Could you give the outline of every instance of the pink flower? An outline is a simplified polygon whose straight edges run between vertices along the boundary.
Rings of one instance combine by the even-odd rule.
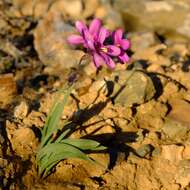
[[[108,67],[113,68],[115,67],[115,63],[112,58],[112,56],[117,56],[121,55],[121,48],[116,45],[104,45],[105,40],[110,34],[108,30],[101,26],[101,21],[98,19],[94,19],[89,26],[89,29],[83,22],[79,21],[78,20],[75,24],[75,25],[80,34],[81,35],[72,35],[68,37],[68,42],[72,45],[78,45],[82,44],[92,56],[93,57],[93,61],[96,67],[98,68],[105,63]]]
[[[123,31],[122,29],[118,29],[113,33],[114,45],[118,47],[119,47],[121,51],[119,56],[118,57],[121,62],[121,63],[125,63],[129,61],[129,57],[126,53],[126,50],[130,48],[130,41],[126,39],[123,39]]]

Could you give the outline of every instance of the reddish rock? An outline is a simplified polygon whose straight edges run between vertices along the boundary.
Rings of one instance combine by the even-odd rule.
[[[17,93],[17,89],[15,80],[14,79],[13,74],[3,74],[5,75],[0,75],[0,107],[2,107],[2,108],[11,103],[11,102],[14,98]]]

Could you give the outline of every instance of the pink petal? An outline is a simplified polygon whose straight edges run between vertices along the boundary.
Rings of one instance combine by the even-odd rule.
[[[119,57],[120,61],[123,63],[124,63],[128,62],[130,58],[129,57],[124,51]]]
[[[113,45],[108,45],[104,47],[108,50],[107,51],[106,53],[113,56],[117,56],[120,55],[121,51],[122,50],[118,47]]]
[[[94,19],[91,23],[89,27],[89,31],[90,33],[93,37],[97,37],[101,26],[101,21],[98,19]]]
[[[121,39],[122,41],[123,34],[123,30],[121,29],[117,29],[114,33],[114,43],[116,44],[120,44]]]
[[[126,39],[122,39],[120,42],[120,46],[125,50],[127,50],[130,46],[130,41]]]
[[[84,38],[86,46],[90,49],[93,50],[95,50],[94,43],[94,39],[92,35],[90,34],[88,30],[84,30],[83,33]]]
[[[107,66],[112,69],[115,68],[115,62],[107,55],[105,53],[101,53],[101,54],[104,59]]]
[[[80,33],[81,35],[83,30],[87,30],[88,29],[86,25],[82,22],[80,21],[76,21],[75,26]]]
[[[101,27],[99,33],[98,40],[102,45],[105,40],[107,36],[108,37],[110,33],[108,30],[103,27]]]
[[[67,39],[68,42],[72,45],[77,45],[85,43],[84,42],[84,40],[81,36],[77,35],[70,35]]]
[[[104,63],[105,63],[104,59],[98,54],[97,53],[93,53],[93,60],[96,67],[98,68]]]

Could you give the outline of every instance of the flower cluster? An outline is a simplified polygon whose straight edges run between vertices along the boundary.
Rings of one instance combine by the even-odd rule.
[[[128,39],[123,39],[123,33],[122,29],[118,29],[112,33],[103,27],[102,26],[101,21],[98,19],[94,19],[88,27],[82,22],[78,20],[75,24],[75,25],[80,34],[81,35],[72,35],[68,37],[68,42],[72,45],[82,45],[86,48],[88,53],[92,55],[94,64],[98,69],[101,65],[106,64],[109,68],[113,68],[115,67],[115,63],[113,60],[114,57],[118,58],[121,63],[125,63],[129,61],[129,58],[127,54],[126,55],[126,50],[130,47],[130,43]],[[105,45],[105,41],[108,37],[112,37],[112,44]]]

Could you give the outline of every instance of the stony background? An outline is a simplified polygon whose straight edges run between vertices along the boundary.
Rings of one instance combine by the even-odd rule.
[[[68,0],[0,0],[0,148],[0,190],[22,190],[40,190],[44,189],[53,190],[117,190],[190,190],[190,94],[190,0]],[[79,160],[70,159],[60,162],[50,176],[42,181],[37,175],[35,157],[40,137],[40,130],[43,126],[55,96],[55,91],[65,85],[68,74],[74,69],[79,69],[78,63],[84,52],[80,49],[71,48],[66,42],[66,37],[70,34],[76,32],[73,26],[75,21],[80,19],[87,23],[94,17],[101,18],[108,29],[124,28],[126,32],[126,37],[130,38],[132,45],[129,53],[131,57],[129,64],[125,65],[118,64],[114,71],[110,71],[104,68],[97,74],[90,58],[84,60],[78,73],[79,79],[61,119],[73,118],[79,127],[71,136],[76,138],[83,137],[97,140],[108,147],[108,151],[90,154],[91,157],[102,163],[105,167],[101,167]],[[130,76],[135,69],[134,75]]]

